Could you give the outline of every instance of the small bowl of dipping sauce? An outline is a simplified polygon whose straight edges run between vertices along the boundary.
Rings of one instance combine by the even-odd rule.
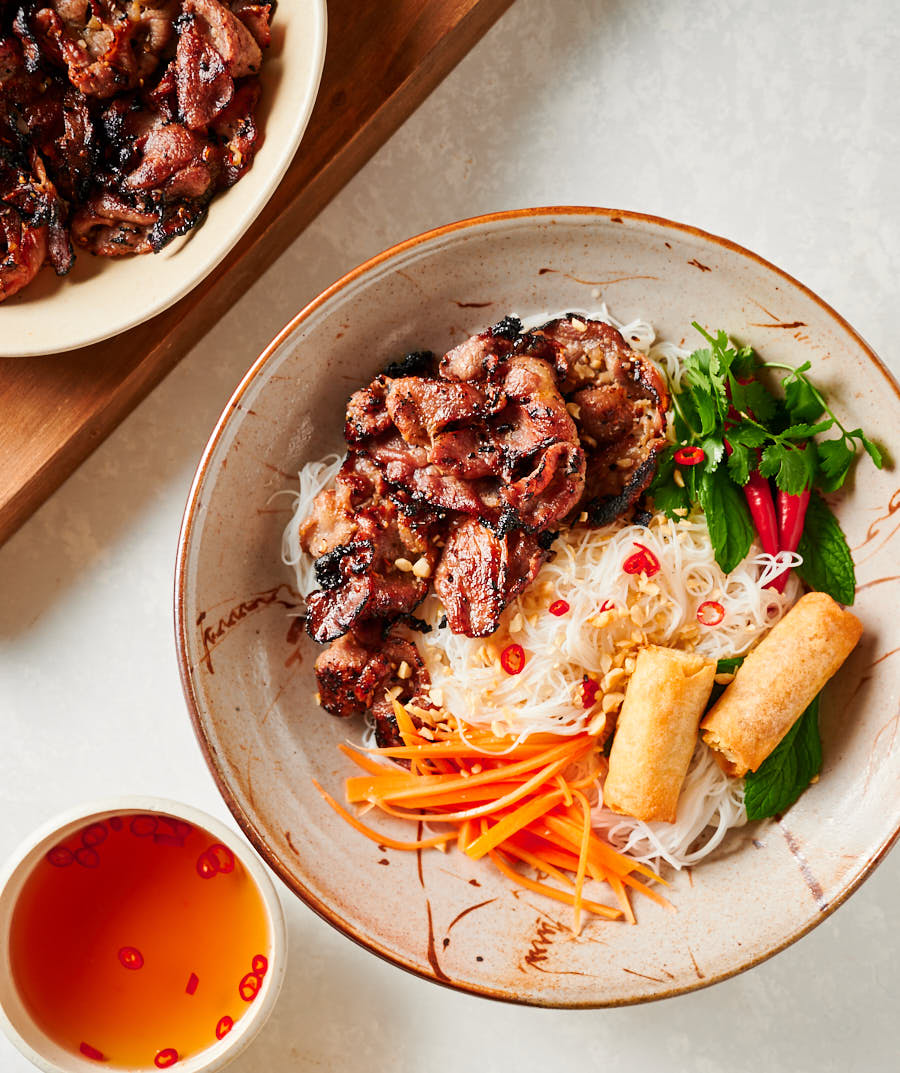
[[[37,1066],[52,1073],[79,1073],[98,1068],[138,1071],[174,1068],[181,1073],[207,1073],[222,1067],[244,1049],[270,1015],[285,971],[286,939],[282,908],[268,873],[248,845],[216,819],[188,806],[158,798],[133,797],[95,804],[67,812],[40,828],[13,856],[0,874],[0,1023],[13,1043]]]

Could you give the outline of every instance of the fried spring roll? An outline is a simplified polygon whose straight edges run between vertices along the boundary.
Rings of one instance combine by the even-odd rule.
[[[638,654],[619,717],[609,761],[609,771],[603,790],[604,804],[613,811],[645,820],[675,821],[678,798],[697,742],[699,724],[711,692],[717,665],[693,653],[653,646],[642,649]]]
[[[812,592],[803,596],[746,658],[732,682],[702,722],[704,740],[715,752],[717,762],[727,774],[742,777],[749,771],[756,771],[855,647],[862,633],[862,625],[856,616],[842,608],[826,593]]]

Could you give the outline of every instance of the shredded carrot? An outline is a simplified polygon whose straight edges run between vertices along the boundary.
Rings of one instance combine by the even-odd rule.
[[[573,895],[566,891],[561,891],[532,879],[517,872],[508,865],[497,851],[493,850],[490,854],[491,859],[499,870],[518,884],[551,898],[569,905],[573,905]],[[590,912],[608,919],[617,919],[622,915],[622,911],[591,901],[586,901],[582,903]]]
[[[586,732],[566,737],[539,733],[522,742],[510,737],[499,738],[480,728],[460,728],[451,717],[436,726],[418,726],[408,710],[397,700],[392,703],[402,744],[385,748],[359,748],[341,743],[340,750],[363,774],[346,778],[346,802],[359,808],[357,816],[343,807],[314,780],[314,784],[332,809],[364,836],[385,847],[401,850],[435,848],[445,853],[450,842],[472,859],[489,858],[502,874],[520,886],[572,907],[574,933],[579,934],[584,913],[605,919],[635,921],[628,891],[637,892],[670,909],[670,903],[646,882],[663,882],[651,869],[617,851],[592,829],[589,794],[605,764],[594,737]],[[449,832],[405,841],[383,835],[360,821],[360,814],[373,810],[404,822],[446,824]],[[586,896],[589,883],[607,883],[619,904],[617,909]],[[536,880],[512,866],[516,861],[552,882]]]
[[[576,935],[580,932],[582,897],[584,880],[592,830],[591,823],[590,806],[584,794],[580,791],[575,791],[574,795],[582,806],[583,812],[583,829],[581,843],[579,849],[578,865],[576,874],[573,922],[573,930]]]
[[[558,790],[535,798],[515,811],[505,816],[492,827],[482,833],[466,850],[467,855],[474,859],[479,859],[502,842],[505,838],[526,826],[538,816],[543,814],[562,799],[562,795]]]
[[[357,830],[373,841],[380,845],[400,850],[410,850],[433,847],[444,844],[454,838],[452,834],[441,835],[430,838],[407,842],[399,841],[383,835],[363,824],[346,810],[325,791],[314,778],[313,784],[326,801],[337,813]]]

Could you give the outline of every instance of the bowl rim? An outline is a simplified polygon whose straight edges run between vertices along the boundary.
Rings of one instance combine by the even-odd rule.
[[[366,950],[417,976],[457,991],[525,1006],[564,1009],[597,1009],[635,1005],[701,990],[746,971],[770,959],[804,937],[848,899],[883,861],[900,836],[900,821],[854,877],[818,914],[767,951],[750,957],[733,967],[687,984],[651,994],[606,1000],[602,998],[574,1002],[540,1001],[473,983],[448,979],[403,959],[397,952],[381,946],[372,938],[356,931],[288,871],[235,798],[202,725],[200,707],[192,687],[184,605],[188,554],[198,517],[199,495],[208,475],[212,457],[225,430],[245,394],[269,359],[318,309],[370,271],[415,248],[456,233],[493,224],[528,219],[585,216],[621,224],[627,221],[667,229],[681,236],[691,236],[737,254],[776,275],[813,301],[855,342],[890,385],[900,401],[900,383],[858,331],[826,301],[799,280],[756,253],[728,239],[696,227],[651,214],[596,206],[563,205],[514,209],[477,215],[436,227],[399,242],[353,268],[310,301],[275,336],[243,376],[219,418],[202,453],[185,506],[178,543],[174,587],[174,620],[179,673],[192,725],[205,760],[222,797],[247,839],[288,888],[321,918]]]
[[[229,233],[226,242],[215,245],[210,258],[194,268],[175,290],[165,292],[144,307],[109,327],[97,331],[87,330],[73,342],[70,338],[48,346],[45,340],[30,341],[19,339],[11,344],[0,344],[0,356],[19,358],[49,356],[85,348],[111,339],[143,324],[169,309],[204,282],[234,249],[256,221],[277,190],[295,157],[307,128],[317,99],[325,63],[328,31],[327,0],[305,0],[309,5],[309,17],[315,30],[310,40],[310,77],[289,132],[274,166],[264,177],[255,199],[240,225]],[[224,189],[217,192],[214,202],[224,199],[229,191]],[[281,10],[290,10],[291,4],[283,4]],[[114,265],[110,264],[104,268],[114,271]],[[101,323],[95,319],[92,324]]]
[[[288,951],[288,941],[283,905],[269,874],[250,845],[220,819],[191,805],[164,797],[142,794],[122,794],[82,802],[52,815],[24,837],[0,865],[0,947],[9,966],[8,936],[14,911],[24,883],[49,845],[79,830],[84,824],[125,814],[156,814],[186,821],[216,838],[232,851],[244,867],[262,901],[270,929],[271,952],[270,966],[258,999],[234,1024],[235,1030],[197,1053],[180,1060],[179,1066],[189,1073],[215,1073],[248,1047],[271,1015],[284,981]],[[65,1062],[53,1056],[62,1049],[51,1039],[52,1053],[40,1052],[18,1029],[4,1001],[0,1001],[0,1028],[14,1046],[37,1067],[49,1073],[72,1073],[76,1070],[94,1068],[95,1062],[65,1051]]]

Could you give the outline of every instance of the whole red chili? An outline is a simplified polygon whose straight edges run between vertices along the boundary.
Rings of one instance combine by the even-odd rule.
[[[589,709],[594,705],[599,687],[597,682],[585,675],[581,683],[582,695],[582,704],[585,709]]]
[[[559,617],[564,615],[571,609],[569,604],[566,600],[560,599],[550,604],[548,611],[555,616]]]
[[[716,601],[705,601],[699,605],[697,612],[697,619],[702,625],[709,626],[715,626],[719,624],[724,620],[725,614],[725,610],[722,604]]]
[[[524,648],[519,644],[515,643],[505,647],[501,653],[500,659],[501,665],[507,674],[514,675],[520,673],[524,666],[525,658]]]
[[[699,464],[705,460],[705,452],[700,446],[685,446],[675,451],[674,455],[674,459],[677,464],[691,467]]]
[[[644,545],[638,542],[634,542],[634,546],[640,550],[628,557],[623,564],[623,571],[629,574],[645,573],[648,578],[653,576],[660,571],[660,564],[654,553]]]

